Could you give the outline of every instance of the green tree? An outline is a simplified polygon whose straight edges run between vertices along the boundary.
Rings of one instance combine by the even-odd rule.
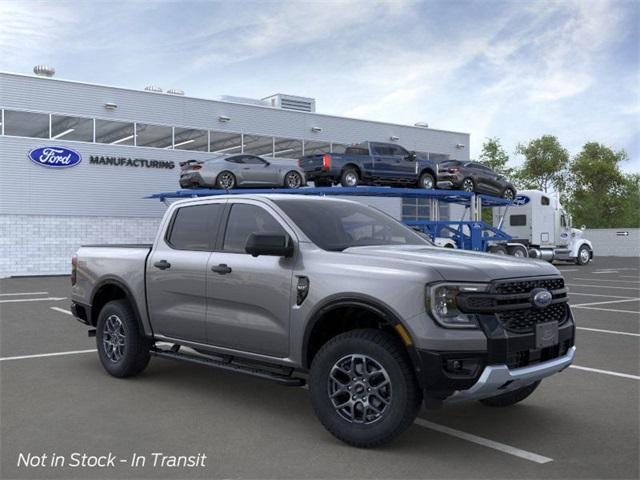
[[[495,137],[491,138],[487,138],[482,147],[482,151],[479,157],[480,162],[493,170],[506,176],[511,176],[513,172],[513,168],[507,166],[509,160],[509,156],[502,146],[499,138]]]
[[[627,160],[627,154],[622,150],[615,152],[608,147],[596,142],[587,142],[571,162],[569,182],[570,186],[566,203],[573,216],[576,225],[584,224],[592,228],[640,227],[640,214],[639,210],[640,200],[640,176],[636,174],[624,175],[620,169],[620,162]]]
[[[564,190],[566,183],[566,171],[569,161],[569,152],[563,148],[556,137],[551,135],[544,135],[539,138],[531,140],[526,144],[521,144],[517,146],[516,152],[524,156],[525,160],[523,166],[517,171],[516,178],[519,187],[534,188],[547,192],[552,188],[560,192]]]

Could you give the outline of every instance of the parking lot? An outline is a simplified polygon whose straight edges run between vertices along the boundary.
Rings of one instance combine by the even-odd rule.
[[[477,403],[460,404],[439,410],[423,410],[415,425],[388,447],[372,450],[360,450],[346,446],[330,435],[314,416],[306,389],[282,387],[259,379],[153,358],[149,368],[138,378],[120,380],[106,375],[94,351],[95,340],[87,337],[87,328],[70,317],[68,277],[13,278],[0,280],[0,421],[2,478],[468,478],[639,478],[640,299],[639,258],[597,258],[590,266],[557,265],[565,276],[578,325],[576,362],[571,368],[544,381],[535,394],[519,405],[504,409],[489,408]],[[206,467],[176,468],[133,467],[129,462],[106,468],[36,467],[17,466],[20,453],[69,455],[74,452],[130,458],[133,454],[150,456],[154,451],[174,455],[206,454]]]

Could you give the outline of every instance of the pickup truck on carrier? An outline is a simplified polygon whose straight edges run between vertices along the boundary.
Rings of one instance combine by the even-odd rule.
[[[574,359],[574,324],[563,279],[555,267],[543,261],[439,248],[399,222],[372,207],[346,200],[295,195],[253,195],[247,194],[175,201],[167,210],[153,245],[82,246],[72,260],[72,312],[77,319],[93,328],[88,333],[96,336],[99,359],[107,372],[116,377],[134,376],[144,370],[153,355],[261,377],[296,387],[308,381],[312,406],[323,425],[336,437],[359,448],[387,443],[411,425],[424,401],[429,408],[472,398],[490,406],[508,406],[524,400],[537,388],[541,380],[568,367]]]
[[[361,184],[406,186],[430,189],[436,188],[437,174],[438,170],[437,163],[395,144],[372,142],[365,142],[347,147],[344,154],[329,153],[306,156],[299,160],[298,165],[304,170],[307,180],[313,181],[316,187],[331,186],[339,182],[343,187],[354,187]]]

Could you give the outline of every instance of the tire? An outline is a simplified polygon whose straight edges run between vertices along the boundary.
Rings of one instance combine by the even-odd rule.
[[[491,253],[501,255],[507,255],[507,249],[505,246],[501,245],[492,245],[491,247],[490,245],[488,252]]]
[[[296,171],[293,170],[286,173],[284,177],[284,187],[291,189],[297,189],[301,187],[303,183],[302,176]]]
[[[103,366],[110,375],[120,378],[134,376],[143,371],[149,363],[152,341],[145,337],[141,331],[135,314],[128,302],[124,300],[115,300],[106,304],[99,313],[96,329],[96,339],[98,355]],[[111,348],[114,337],[118,340],[119,347]]]
[[[503,193],[502,197],[507,200],[511,200],[510,201],[514,200],[515,196],[515,191],[511,188],[506,188]]]
[[[374,447],[390,442],[413,423],[421,406],[423,396],[406,351],[400,342],[389,333],[372,329],[359,329],[340,334],[327,342],[315,356],[310,370],[309,383],[312,404],[317,416],[326,429],[337,438],[350,445],[362,448]],[[346,408],[338,409],[334,404],[343,402],[351,404]],[[369,372],[361,374],[364,359],[367,363]],[[354,403],[352,395],[362,395]],[[373,388],[376,393],[367,393]],[[355,383],[351,378],[359,378]],[[355,371],[357,377],[351,377]],[[333,390],[334,396],[330,397]]]
[[[587,245],[583,245],[578,249],[578,254],[576,258],[576,264],[579,265],[585,265],[589,263],[591,259],[591,252],[588,246]]]
[[[479,400],[479,402],[486,406],[495,407],[504,407],[511,406],[520,402],[528,397],[536,390],[540,383],[540,380],[532,384],[513,391],[485,399]]]
[[[475,183],[472,178],[468,177],[462,181],[461,186],[461,190],[468,192],[475,192]]]
[[[512,246],[508,246],[507,249],[509,255],[512,256],[520,258],[526,258],[529,256],[527,248],[523,245],[516,245]]]
[[[430,173],[426,172],[421,175],[419,179],[418,186],[419,188],[428,189],[428,190],[437,188],[436,187],[436,182],[434,176]]]
[[[228,190],[234,189],[237,183],[235,175],[228,171],[224,171],[217,175],[216,182],[216,187],[221,189]]]
[[[340,182],[343,187],[353,187],[357,186],[360,180],[358,172],[353,168],[349,167],[344,170],[341,175]]]

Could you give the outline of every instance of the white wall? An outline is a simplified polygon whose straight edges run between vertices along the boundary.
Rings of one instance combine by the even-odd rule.
[[[615,229],[587,229],[582,237],[591,241],[594,248],[594,254],[596,257],[601,256],[639,257],[640,257],[640,229],[620,228]],[[627,231],[629,235],[619,235]]]

